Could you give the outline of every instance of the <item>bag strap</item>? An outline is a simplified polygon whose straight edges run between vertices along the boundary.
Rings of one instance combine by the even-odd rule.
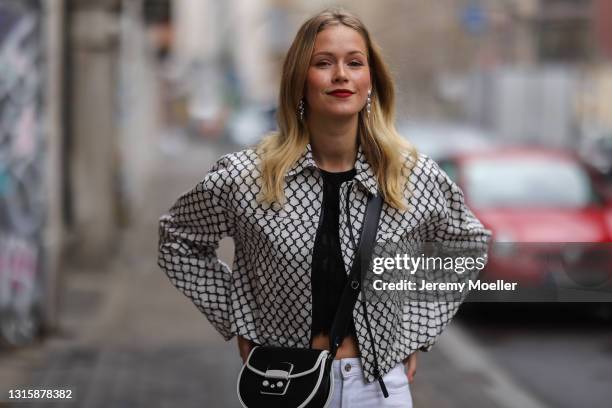
[[[330,332],[330,355],[332,359],[335,357],[337,350],[347,333],[354,306],[357,300],[360,291],[362,270],[368,267],[372,254],[382,206],[382,198],[379,193],[375,195],[369,195],[366,211],[364,223],[357,250],[347,282],[342,293],[341,298]]]

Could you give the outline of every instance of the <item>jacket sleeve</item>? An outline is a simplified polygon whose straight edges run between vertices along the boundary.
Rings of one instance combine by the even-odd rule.
[[[231,274],[230,268],[217,258],[216,251],[222,238],[234,235],[233,213],[228,203],[231,192],[231,178],[227,167],[229,161],[225,155],[215,163],[209,173],[195,187],[180,196],[167,213],[159,219],[159,233],[158,264],[169,278],[172,284],[192,301],[226,341],[233,337],[230,318],[231,314],[230,302]]]
[[[464,194],[457,184],[440,168],[436,162],[428,158],[435,192],[438,197],[436,204],[439,210],[439,214],[429,231],[427,241],[431,242],[440,248],[452,248],[452,252],[458,250],[463,254],[472,257],[483,257],[486,263],[488,247],[491,234],[475,216],[465,203]],[[421,347],[421,351],[429,351],[447,325],[458,311],[461,302],[454,297],[450,300],[445,300],[422,302],[420,307],[426,307],[428,317],[427,329],[419,328],[421,333],[427,332],[425,346]],[[438,276],[439,280],[454,281],[458,276],[447,271],[441,272],[446,274],[445,278]],[[474,279],[478,273],[478,269],[459,279]]]
[[[433,168],[433,174],[436,180],[435,184],[441,193],[442,198],[441,202],[444,210],[444,215],[436,224],[435,235],[433,240],[440,242],[454,242],[471,243],[471,247],[486,251],[491,234],[474,215],[465,203],[463,192],[438,165],[435,161],[431,160]]]

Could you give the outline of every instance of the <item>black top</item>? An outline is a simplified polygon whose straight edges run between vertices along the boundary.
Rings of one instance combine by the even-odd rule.
[[[333,173],[321,170],[323,178],[323,207],[322,220],[315,239],[312,262],[312,325],[311,329],[313,337],[319,334],[329,334],[340,299],[347,280],[347,276],[341,252],[339,234],[339,190],[342,183],[351,179],[355,176],[357,170],[353,169],[348,171]],[[355,334],[354,320],[350,320],[348,335]]]

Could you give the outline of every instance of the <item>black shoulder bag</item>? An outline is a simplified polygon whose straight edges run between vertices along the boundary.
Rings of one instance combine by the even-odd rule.
[[[382,198],[378,195],[371,195],[368,201],[364,225],[360,239],[357,252],[330,331],[330,350],[320,350],[297,348],[257,346],[252,349],[240,372],[237,383],[237,391],[240,402],[244,408],[326,408],[333,394],[334,386],[331,370],[332,364],[339,346],[346,335],[353,309],[359,294],[361,283],[361,269],[367,266],[371,257],[382,206]]]

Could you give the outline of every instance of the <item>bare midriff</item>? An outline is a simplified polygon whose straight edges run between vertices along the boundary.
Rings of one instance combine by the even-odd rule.
[[[360,356],[359,347],[357,341],[355,337],[351,335],[344,338],[342,343],[338,349],[336,354],[335,359],[351,358]],[[330,340],[328,335],[324,334],[320,334],[313,337],[312,342],[312,348],[320,350],[329,350],[329,346]]]

